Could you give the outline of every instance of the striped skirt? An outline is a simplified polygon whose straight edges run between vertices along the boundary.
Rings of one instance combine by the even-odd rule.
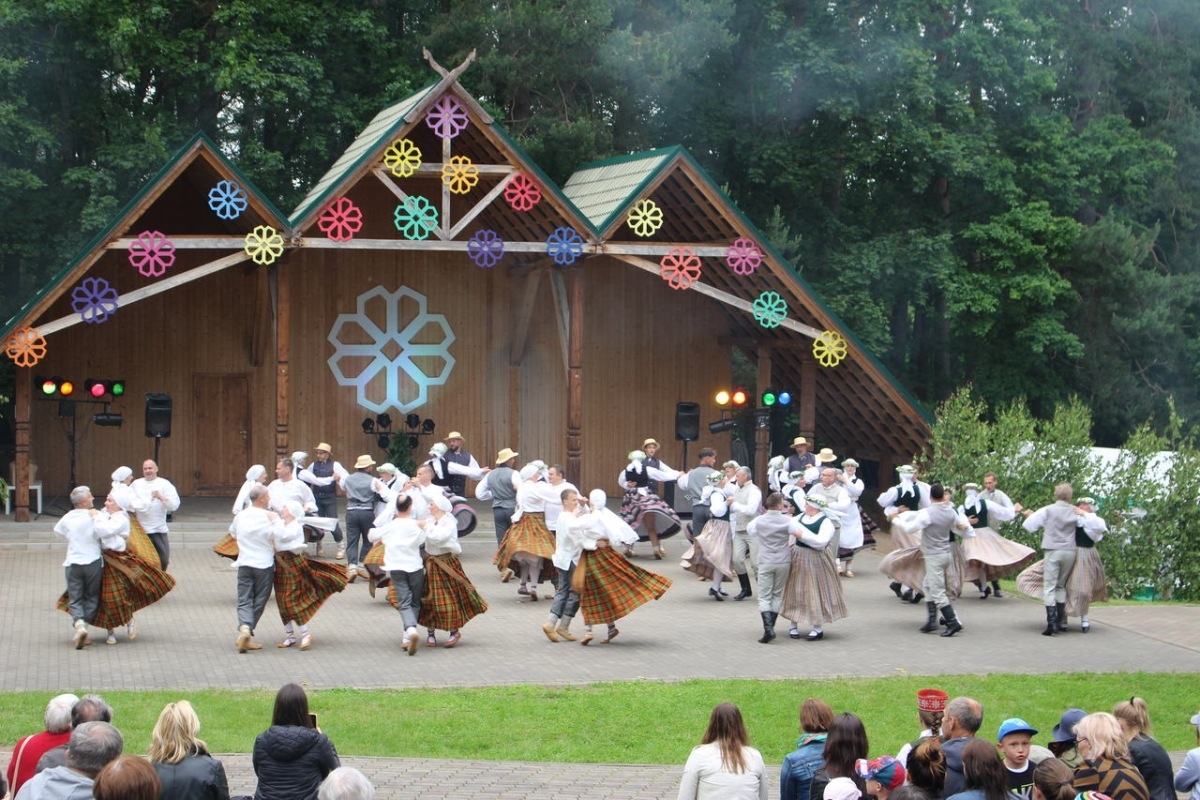
[[[663,539],[672,536],[682,530],[682,522],[673,509],[654,493],[642,495],[636,490],[629,490],[625,492],[618,516],[638,533],[640,541],[648,541],[645,524],[647,517],[655,518],[657,537]]]
[[[710,519],[706,524],[693,545],[684,555],[681,564],[685,569],[703,577],[711,578],[719,571],[724,579],[732,580],[735,574],[732,562],[732,528],[728,520]]]
[[[158,601],[174,588],[176,581],[172,576],[160,568],[157,554],[141,526],[134,521],[124,552],[102,551],[104,565],[98,610],[91,624],[106,629],[113,629],[126,624],[132,619],[135,612]],[[68,596],[65,592],[55,606],[60,610],[70,614],[67,603]]]
[[[1096,548],[1081,547],[1077,549],[1076,560],[1066,584],[1066,610],[1068,616],[1081,616],[1087,614],[1092,602],[1106,602],[1108,598],[1106,573]],[[1019,592],[1044,603],[1043,574],[1044,561],[1039,560],[1020,573],[1016,580]]]
[[[900,525],[893,524],[890,529],[890,534],[895,551],[921,546],[921,531],[909,532],[905,531]]]
[[[925,573],[925,559],[920,547],[911,547],[900,550],[894,550],[886,555],[881,561],[878,568],[880,572],[915,592],[922,592]],[[950,570],[946,580],[946,594],[950,602],[956,601],[961,594],[964,574],[967,568],[961,545],[953,543],[951,547],[953,557]]]
[[[792,547],[790,575],[784,589],[781,616],[793,622],[797,627],[804,625],[813,628],[848,616],[841,585],[829,547],[819,550],[803,545]]]
[[[458,630],[474,617],[487,611],[487,605],[467,576],[457,555],[448,553],[434,556],[427,554],[425,558],[425,590],[420,602],[419,624],[430,629]]]
[[[508,567],[519,573],[519,566],[515,559],[518,553],[525,553],[542,557],[541,575],[543,580],[551,581],[555,580],[556,571],[551,563],[555,550],[555,540],[545,523],[544,512],[524,512],[519,520],[510,526],[505,535],[493,560],[494,564],[502,571]]]
[[[282,623],[294,621],[304,625],[313,617],[328,597],[344,589],[347,582],[345,568],[340,564],[309,559],[305,555],[288,552],[276,552],[275,557],[274,586],[276,602]]]
[[[988,527],[975,529],[975,537],[965,537],[962,542],[963,556],[967,563],[963,576],[964,581],[982,580],[987,581],[997,580],[1016,573],[1035,558],[1037,554],[1035,550],[1017,542],[1007,539]]]
[[[671,585],[670,579],[637,566],[608,546],[594,550],[584,550],[573,575],[572,586],[580,596],[580,606],[586,624],[610,624],[626,616],[642,604],[660,598]]]

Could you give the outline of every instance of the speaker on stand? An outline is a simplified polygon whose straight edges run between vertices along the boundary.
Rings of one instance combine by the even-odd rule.
[[[699,439],[700,427],[700,404],[693,402],[678,402],[676,407],[675,426],[675,439],[683,442],[683,462],[680,466],[681,471],[686,471],[690,465],[688,461],[688,443]],[[668,484],[667,493],[671,496],[663,498],[679,513],[686,513],[690,514],[692,505],[690,500],[684,492],[674,493],[675,484]],[[681,503],[684,507],[680,508]]]
[[[154,461],[158,463],[160,441],[164,438],[169,438],[171,434],[172,414],[172,400],[169,395],[162,393],[150,393],[146,395],[145,426],[146,436],[155,440],[154,451]]]

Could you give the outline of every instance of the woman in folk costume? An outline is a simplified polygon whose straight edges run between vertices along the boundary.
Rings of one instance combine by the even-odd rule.
[[[415,655],[419,645],[418,623],[425,581],[425,567],[420,550],[426,540],[426,530],[412,516],[413,498],[404,493],[396,501],[396,516],[384,526],[370,529],[367,539],[372,542],[382,542],[384,546],[384,567],[388,573],[398,601],[396,606],[401,616],[404,627],[402,645],[410,656]]]
[[[855,577],[851,567],[854,556],[864,545],[864,531],[859,500],[865,488],[865,484],[856,474],[859,464],[854,458],[847,458],[842,463],[842,470],[837,479],[839,484],[846,490],[852,505],[842,513],[841,520],[838,555],[841,566],[841,574],[848,578]]]
[[[582,553],[572,580],[573,587],[580,596],[580,605],[585,623],[585,634],[580,640],[581,645],[588,645],[593,639],[593,625],[607,624],[607,636],[601,643],[610,643],[620,634],[615,622],[647,602],[661,597],[672,583],[668,578],[645,570],[629,562],[614,548],[635,542],[637,533],[617,515],[607,509],[607,497],[602,490],[596,489],[589,494],[589,504],[595,512],[595,523],[583,532]]]
[[[555,549],[554,539],[545,522],[545,507],[548,495],[554,489],[542,480],[544,464],[538,460],[525,465],[520,471],[515,510],[512,522],[493,560],[506,579],[514,572],[520,576],[519,595],[528,596],[531,601],[537,601],[539,582],[543,578],[553,581],[555,573],[552,561]]]
[[[99,604],[91,624],[107,629],[106,644],[116,645],[115,628],[125,626],[129,640],[137,639],[138,628],[134,618],[135,612],[161,599],[175,586],[175,579],[161,568],[157,552],[140,526],[135,529],[129,515],[121,506],[116,496],[110,494],[106,499],[104,511],[94,512],[95,528],[101,539],[101,554],[104,561]],[[56,604],[59,609],[70,614],[65,592]],[[119,481],[114,472],[114,484]]]
[[[1036,551],[1024,545],[1006,538],[995,532],[998,524],[1014,519],[1017,508],[996,502],[990,502],[980,496],[978,483],[968,483],[963,486],[966,495],[964,503],[959,508],[971,523],[976,535],[965,539],[962,544],[962,551],[967,564],[963,579],[971,581],[981,590],[980,599],[985,599],[993,592],[997,598],[1002,597],[999,579],[1018,572],[1021,568],[1035,558]]]
[[[710,517],[691,548],[683,556],[681,566],[703,578],[711,578],[714,585],[707,591],[716,601],[723,601],[728,594],[721,589],[721,583],[726,579],[732,580],[736,574],[732,561],[733,530],[730,524],[728,501],[719,485],[725,479],[723,473],[714,473],[708,477],[709,484],[702,490],[702,497],[710,509]]]
[[[267,483],[267,471],[264,465],[257,464],[250,467],[246,474],[244,483],[241,487],[232,507],[232,513],[235,517],[239,512],[250,506],[250,491],[255,485]],[[216,554],[236,561],[239,552],[236,540],[228,532],[212,549]]]
[[[1102,540],[1108,529],[1105,520],[1096,513],[1097,504],[1094,498],[1082,497],[1075,505],[1081,511],[1075,531],[1076,559],[1066,583],[1066,601],[1062,613],[1057,618],[1062,621],[1061,630],[1066,630],[1066,616],[1081,616],[1081,632],[1090,632],[1090,621],[1088,615],[1091,602],[1106,602],[1108,598],[1106,573],[1095,544]],[[1039,560],[1022,572],[1017,579],[1018,589],[1024,594],[1044,600],[1043,561]]]
[[[782,609],[779,614],[793,623],[788,635],[795,640],[801,638],[799,628],[801,624],[811,627],[806,640],[815,641],[823,639],[823,624],[834,622],[848,615],[841,586],[829,544],[834,534],[834,525],[824,514],[825,499],[818,497],[805,497],[805,513],[797,520],[796,545],[793,549],[790,574],[784,590]]]
[[[923,599],[922,587],[924,572],[923,560],[913,569],[897,572],[894,567],[898,563],[911,565],[910,560],[904,560],[905,556],[911,557],[914,550],[919,554],[920,540],[920,531],[909,532],[904,526],[893,524],[904,511],[915,511],[930,506],[929,485],[916,480],[917,469],[911,465],[902,465],[896,469],[900,482],[880,495],[878,501],[888,519],[893,522],[890,532],[894,549],[884,559],[879,566],[879,571],[891,578],[890,588],[899,598],[915,604]]]
[[[786,457],[781,455],[776,455],[771,458],[768,463],[768,485],[771,492],[782,492],[789,479],[789,474],[785,468],[786,462]]]
[[[346,570],[341,564],[308,558],[306,554],[307,544],[303,526],[305,520],[302,503],[292,500],[285,503],[281,515],[284,522],[284,535],[275,554],[274,595],[285,633],[284,639],[276,646],[280,648],[289,648],[298,643],[301,651],[311,647],[312,637],[307,624],[329,596],[343,590],[347,584]]]
[[[397,501],[405,492],[410,479],[389,462],[379,466],[376,471],[381,475],[372,486],[380,499],[375,504],[374,510],[376,514],[372,527],[383,527],[395,517],[397,509]],[[382,542],[376,542],[363,559],[363,564],[368,573],[368,590],[371,597],[375,597],[377,588],[389,588],[391,584],[390,578],[383,567],[384,559],[384,548]],[[394,591],[389,590],[388,600],[396,607]]]
[[[443,629],[450,633],[444,647],[453,648],[461,639],[461,628],[473,617],[486,612],[487,606],[466,574],[458,557],[462,550],[450,499],[438,496],[431,505],[431,519],[425,522],[425,586],[418,617],[419,624],[427,628],[427,647],[437,646],[436,629]]]
[[[647,453],[642,450],[635,450],[628,453],[629,463],[619,477],[619,484],[625,492],[619,515],[638,535],[638,541],[649,539],[655,559],[661,560],[666,553],[659,540],[673,535],[682,529],[682,523],[675,511],[652,490],[652,484],[665,480],[677,480],[678,473],[672,470],[668,473],[649,461]],[[624,548],[625,555],[632,556],[634,542]]]

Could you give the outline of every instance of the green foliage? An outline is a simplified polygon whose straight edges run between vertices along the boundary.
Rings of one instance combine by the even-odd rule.
[[[409,447],[409,436],[402,434],[392,436],[389,442],[387,459],[402,473],[410,477],[415,476],[418,463],[414,455],[413,448]]]

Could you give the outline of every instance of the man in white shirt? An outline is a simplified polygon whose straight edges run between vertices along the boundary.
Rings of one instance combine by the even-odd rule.
[[[349,473],[340,463],[332,459],[330,444],[321,441],[315,448],[315,462],[297,469],[296,477],[310,486],[316,503],[318,516],[337,519],[338,511],[337,490]],[[335,558],[340,561],[345,555],[345,547],[341,528],[336,523],[331,534],[338,546]],[[322,556],[322,545],[318,541],[316,556]]]
[[[137,503],[134,507],[135,516],[157,551],[163,571],[168,569],[170,552],[167,521],[168,516],[180,507],[180,499],[176,489],[170,481],[158,476],[158,466],[154,460],[148,458],[142,465],[142,477],[133,482],[131,488],[137,498]]]
[[[294,463],[289,459],[284,459],[277,462],[276,471],[277,478],[268,485],[269,495],[269,508],[276,513],[281,513],[286,503],[291,500],[299,501],[306,513],[317,513],[317,505],[312,491],[309,486],[294,475]]]
[[[89,644],[87,627],[98,611],[103,571],[103,562],[101,554],[100,534],[95,530],[95,518],[99,512],[93,508],[93,495],[87,486],[78,486],[69,494],[73,509],[63,516],[54,527],[54,532],[67,540],[67,555],[63,563],[67,583],[68,607],[75,631],[73,641],[77,651]]]
[[[265,609],[273,587],[275,552],[284,535],[284,522],[280,516],[269,509],[270,495],[268,487],[256,486],[250,490],[251,505],[236,516],[230,528],[230,533],[238,543],[239,555],[235,564],[238,570],[237,591],[237,614],[239,626],[236,646],[239,653],[261,649],[261,645],[251,641],[254,630]]]
[[[733,531],[733,563],[738,576],[741,591],[733,599],[739,601],[752,596],[751,585],[746,565],[747,558],[753,563],[757,563],[757,544],[752,545],[752,540],[747,531],[750,521],[758,516],[762,502],[762,492],[752,481],[749,467],[739,466],[735,472],[736,487],[730,502],[731,520]]]

